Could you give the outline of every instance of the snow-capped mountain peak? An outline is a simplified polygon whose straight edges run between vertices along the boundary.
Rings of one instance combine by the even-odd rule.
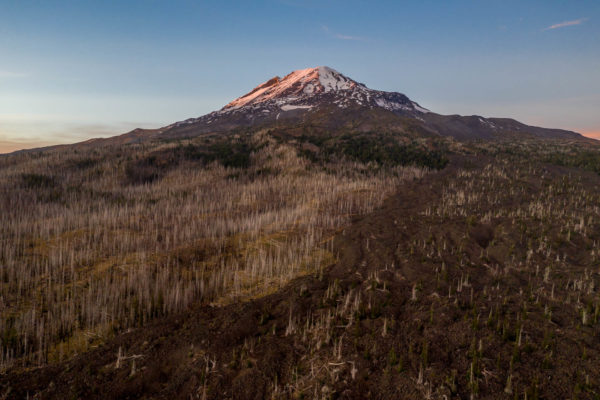
[[[299,109],[309,109],[317,105],[332,104],[342,108],[347,108],[353,104],[373,108],[382,108],[395,112],[414,114],[430,112],[400,93],[379,91],[370,89],[327,66],[295,70],[283,78],[275,77],[258,86],[245,95],[234,100],[225,106],[220,112],[244,111],[261,109],[260,112],[268,112],[277,110],[288,111]]]
[[[298,70],[292,72],[283,78],[275,77],[260,85],[247,94],[234,100],[225,106],[224,109],[236,109],[247,105],[260,103],[279,98],[296,98],[302,96],[351,89],[360,84],[348,78],[331,68],[324,66]]]
[[[495,138],[503,134],[512,135],[516,132],[528,132],[534,136],[554,138],[580,138],[579,134],[573,132],[531,127],[510,119],[498,119],[475,116],[463,117],[456,115],[445,116],[431,112],[410,99],[402,93],[373,90],[329,67],[321,66],[293,71],[281,79],[277,76],[266,81],[248,93],[232,101],[221,109],[199,117],[177,122],[161,129],[159,134],[170,137],[186,137],[204,133],[227,132],[238,128],[290,126],[314,122],[332,127],[341,126],[351,120],[352,125],[365,123],[361,129],[371,129],[380,122],[400,130],[408,129],[405,125],[411,120],[410,133],[424,132],[428,135],[441,134],[461,139],[476,138]]]
[[[190,119],[176,123],[175,126],[186,125],[201,122],[214,126],[225,118],[250,121],[254,123],[261,121],[277,120],[326,107],[335,107],[341,109],[356,107],[372,109],[384,109],[400,115],[418,118],[429,111],[411,100],[403,94],[395,92],[387,92],[370,89],[327,66],[318,67],[296,70],[281,78],[277,76],[270,79],[256,87],[248,93],[232,101],[219,110],[199,118]]]

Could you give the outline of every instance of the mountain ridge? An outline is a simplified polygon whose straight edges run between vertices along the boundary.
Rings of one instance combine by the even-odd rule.
[[[354,119],[383,110],[398,118],[389,121],[378,129],[401,130],[407,118],[415,124],[420,125],[420,130],[434,136],[449,136],[459,140],[489,140],[507,138],[517,138],[521,136],[557,139],[571,139],[586,140],[580,133],[565,130],[530,126],[509,118],[488,118],[476,115],[468,116],[438,114],[413,101],[403,93],[375,90],[344,75],[332,68],[325,66],[294,70],[283,78],[276,76],[264,82],[245,94],[233,100],[219,110],[199,117],[176,122],[161,129],[160,137],[175,137],[190,136],[212,132],[224,132],[236,128],[252,126],[281,126],[285,124],[311,123],[320,112],[331,115],[327,128],[335,128],[343,125],[348,119]],[[320,114],[319,119],[324,120]]]

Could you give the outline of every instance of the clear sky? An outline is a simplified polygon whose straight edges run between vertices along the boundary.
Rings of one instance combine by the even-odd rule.
[[[213,111],[275,75],[282,76],[296,69],[327,65],[374,89],[402,92],[434,112],[453,114],[512,117],[529,124],[570,129],[600,137],[600,0],[442,0],[396,1],[312,0],[194,1],[190,0],[100,1],[0,0],[0,152],[48,143],[66,143],[127,132],[136,127],[157,127]]]

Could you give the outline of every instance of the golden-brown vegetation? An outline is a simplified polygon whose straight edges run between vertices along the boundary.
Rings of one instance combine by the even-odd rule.
[[[37,365],[59,360],[102,342],[109,336],[129,327],[139,326],[156,317],[184,310],[196,301],[219,304],[269,293],[300,274],[315,273],[335,259],[327,240],[338,229],[346,225],[352,216],[372,211],[404,180],[423,176],[424,169],[412,167],[372,168],[368,165],[340,160],[331,165],[318,166],[299,156],[292,146],[277,143],[263,132],[250,138],[254,145],[247,168],[225,167],[217,161],[200,163],[190,158],[172,165],[160,156],[182,146],[173,143],[81,150],[66,150],[23,154],[0,160],[0,367]]]
[[[405,180],[423,175],[423,170],[393,168],[397,152],[379,151],[387,142],[358,151],[350,138],[313,138],[308,148],[300,136],[255,134],[248,143],[232,139],[235,150],[198,140],[191,146],[167,143],[82,154],[25,155],[2,160],[2,200],[18,206],[19,213],[4,213],[2,261],[12,260],[3,283],[3,343],[17,345],[4,350],[4,366],[14,365],[0,376],[0,389],[17,399],[32,393],[45,398],[121,398],[136,396],[175,398],[362,398],[369,395],[380,398],[595,398],[599,390],[600,298],[598,288],[600,273],[600,190],[595,147],[557,141],[448,143],[452,153],[448,167],[410,183]],[[65,337],[41,336],[45,345],[23,354],[23,321],[39,321],[53,327],[74,326]],[[62,358],[65,362],[32,370],[19,367]],[[33,165],[63,166],[62,173],[46,173]],[[376,162],[368,165],[348,162],[348,158]],[[352,215],[370,212],[367,217],[350,220]],[[418,145],[406,154],[422,154]],[[248,157],[238,155],[240,149],[249,149]],[[66,199],[88,208],[73,208]],[[20,282],[12,271],[25,273]],[[79,357],[66,357],[87,348]]]

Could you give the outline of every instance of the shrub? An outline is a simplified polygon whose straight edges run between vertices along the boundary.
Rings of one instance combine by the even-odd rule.
[[[25,173],[21,175],[23,186],[27,188],[33,189],[48,188],[52,188],[56,186],[56,182],[53,177],[41,174],[33,173]]]

